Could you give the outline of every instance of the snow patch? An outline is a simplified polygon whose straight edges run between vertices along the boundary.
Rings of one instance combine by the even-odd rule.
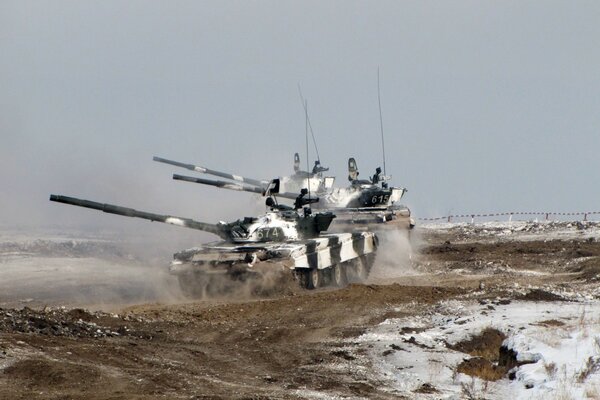
[[[518,399],[547,398],[564,392],[568,398],[585,398],[600,386],[600,301],[588,301],[579,303],[514,301],[508,304],[478,303],[471,301],[450,301],[441,303],[419,316],[389,319],[358,338],[358,342],[369,349],[369,355],[378,377],[385,381],[391,392],[414,398],[427,398],[456,399],[463,398],[469,390],[481,397],[501,399],[510,398]],[[447,348],[478,334],[487,328],[494,328],[509,336],[502,345],[516,353],[517,362],[524,364],[514,368],[513,381],[507,377],[495,382],[488,382],[456,372],[457,365],[472,356]],[[435,394],[415,393],[424,384],[430,384],[440,392]]]

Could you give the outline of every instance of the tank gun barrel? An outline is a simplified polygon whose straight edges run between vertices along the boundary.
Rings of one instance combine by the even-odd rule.
[[[232,190],[243,191],[264,195],[265,191],[264,189],[251,185],[246,185],[238,183],[200,178],[180,175],[178,174],[174,174],[173,177],[174,180],[179,180],[189,182],[196,183],[218,187]]]
[[[66,196],[50,194],[50,201],[51,201],[98,210],[107,213],[130,217],[136,217],[152,221],[156,221],[208,232],[216,235],[224,239],[229,239],[227,225],[210,224],[196,221],[188,218],[184,218],[166,215],[156,214],[110,204],[105,204]]]
[[[263,189],[268,185],[268,182],[250,178],[240,176],[219,171],[200,166],[180,162],[166,159],[154,156],[153,159],[155,161],[172,165],[194,171],[207,174],[224,178],[239,182],[242,182]]]
[[[265,195],[266,193],[266,189],[259,188],[254,186],[241,184],[236,182],[230,182],[206,179],[175,174],[173,176],[173,180],[179,180],[189,182],[202,184],[230,190],[243,191]],[[278,192],[275,194],[279,197],[295,200],[297,198],[297,194],[292,193],[288,192]]]

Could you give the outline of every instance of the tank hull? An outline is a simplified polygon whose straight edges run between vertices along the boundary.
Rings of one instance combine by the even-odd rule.
[[[372,232],[359,232],[355,233],[324,234],[317,238],[303,241],[261,245],[235,245],[219,242],[189,249],[176,253],[168,272],[179,277],[182,287],[191,281],[206,282],[211,276],[220,275],[232,280],[245,279],[252,276],[259,276],[266,271],[280,269],[289,270],[297,276],[304,287],[311,289],[324,285],[336,268],[343,270],[343,275],[353,276],[356,265],[372,264],[378,244],[377,236]],[[315,279],[320,274],[323,278],[319,286],[307,278],[311,273]],[[340,285],[344,282],[335,282],[335,285]],[[365,265],[366,270],[370,269],[370,265]]]
[[[339,209],[333,210],[337,217],[332,226],[332,231],[342,231],[367,229],[379,232],[391,230],[410,230],[414,228],[415,222],[411,216],[411,212],[409,208],[405,206],[397,206],[388,208],[367,208],[345,209]]]

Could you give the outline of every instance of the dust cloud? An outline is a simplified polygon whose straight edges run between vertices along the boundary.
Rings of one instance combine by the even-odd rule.
[[[184,293],[196,299],[207,300],[245,301],[255,299],[262,299],[280,296],[297,294],[302,290],[293,272],[278,262],[265,262],[257,264],[253,267],[251,272],[238,276],[232,276],[224,274],[204,275],[196,280],[193,285],[192,293]],[[182,292],[187,292],[183,288]]]
[[[0,231],[0,307],[20,308],[26,306],[32,308],[52,306],[83,307],[94,310],[117,310],[127,306],[145,303],[170,304],[188,302],[199,299],[237,301],[297,293],[300,289],[291,271],[279,263],[263,262],[255,265],[256,274],[233,280],[228,276],[212,277],[210,281],[198,282],[193,297],[181,290],[178,277],[169,274],[169,265],[176,251],[206,242],[209,235],[197,237],[192,241],[171,234],[168,226],[163,234],[152,231],[134,236],[123,233],[116,234],[106,231],[96,233],[51,231]]]
[[[113,309],[125,305],[154,301],[168,302],[179,301],[181,297],[176,281],[168,274],[167,265],[160,257],[154,257],[152,250],[142,257],[139,249],[135,250],[139,244],[119,240],[85,236],[72,237],[55,235],[50,233],[17,233],[3,231],[0,237],[0,307],[13,307],[76,306],[94,309]]]
[[[410,231],[402,230],[391,230],[378,233],[379,245],[374,265],[371,271],[368,281],[372,283],[380,283],[385,281],[389,283],[390,279],[419,274],[413,266],[419,250],[422,245],[422,240],[419,231],[414,229]]]
[[[116,180],[97,188],[71,181],[69,185],[47,184],[29,190],[35,192],[21,203],[16,199],[0,199],[6,210],[5,217],[0,220],[0,307],[24,307],[65,306],[108,310],[130,305],[150,302],[171,303],[189,301],[182,295],[177,279],[168,273],[168,267],[175,252],[216,240],[215,236],[204,232],[131,218],[127,218],[47,201],[50,193],[66,194],[86,199],[120,205],[146,211],[192,218],[204,222],[215,223],[220,220],[229,221],[256,214],[256,210],[261,208],[259,201],[249,201],[247,193],[223,196],[215,191],[202,197],[202,188],[192,185],[171,185],[170,179],[150,179],[145,172],[138,179]],[[168,175],[172,171],[167,168],[164,173]]]

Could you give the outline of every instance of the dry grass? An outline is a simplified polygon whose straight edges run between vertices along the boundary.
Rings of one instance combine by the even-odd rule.
[[[549,378],[554,379],[555,375],[556,377],[557,368],[556,364],[553,362],[549,363],[544,363],[544,367]]]
[[[532,325],[536,326],[549,327],[560,327],[565,325],[565,323],[561,321],[554,319],[549,319],[551,320],[546,320],[531,324]]]
[[[495,381],[501,379],[506,373],[508,369],[504,366],[498,366],[497,363],[499,359],[500,351],[501,346],[506,337],[503,333],[494,328],[488,327],[478,334],[465,341],[459,342],[453,345],[448,345],[449,348],[466,353],[474,357],[467,359],[460,363],[456,368],[455,372],[460,373],[479,378],[485,381]]]
[[[553,395],[553,399],[558,400],[575,400],[572,394],[573,390],[573,377],[567,373],[567,369],[565,365],[563,365],[558,373],[559,377],[556,385],[556,389]]]
[[[456,371],[470,376],[479,378],[486,381],[496,381],[502,378],[506,374],[507,370],[505,367],[495,365],[490,361],[486,359],[478,357],[474,357],[463,361],[457,366]]]
[[[461,390],[463,397],[468,400],[484,400],[486,396],[484,396],[488,389],[488,385],[487,380],[480,384],[477,383],[476,379],[472,378],[470,382],[467,383],[463,382],[461,384]]]
[[[583,308],[581,313],[577,322],[577,326],[580,330],[584,330],[588,326],[588,322],[586,316],[586,310],[587,309]]]
[[[596,356],[590,356],[587,361],[583,369],[578,372],[576,376],[577,383],[584,383],[588,376],[595,372],[600,370],[600,357]]]
[[[425,383],[415,390],[414,389],[414,393],[425,394],[432,394],[439,393],[439,390],[432,385],[428,383]]]
[[[586,387],[585,392],[585,397],[588,399],[600,399],[600,393],[598,389],[595,385],[590,386]]]
[[[490,361],[497,361],[499,357],[499,350],[503,342],[506,338],[505,334],[494,328],[488,327],[479,334],[474,336],[467,340],[448,346],[450,348],[465,353],[469,354],[474,357],[478,357],[486,359]]]

